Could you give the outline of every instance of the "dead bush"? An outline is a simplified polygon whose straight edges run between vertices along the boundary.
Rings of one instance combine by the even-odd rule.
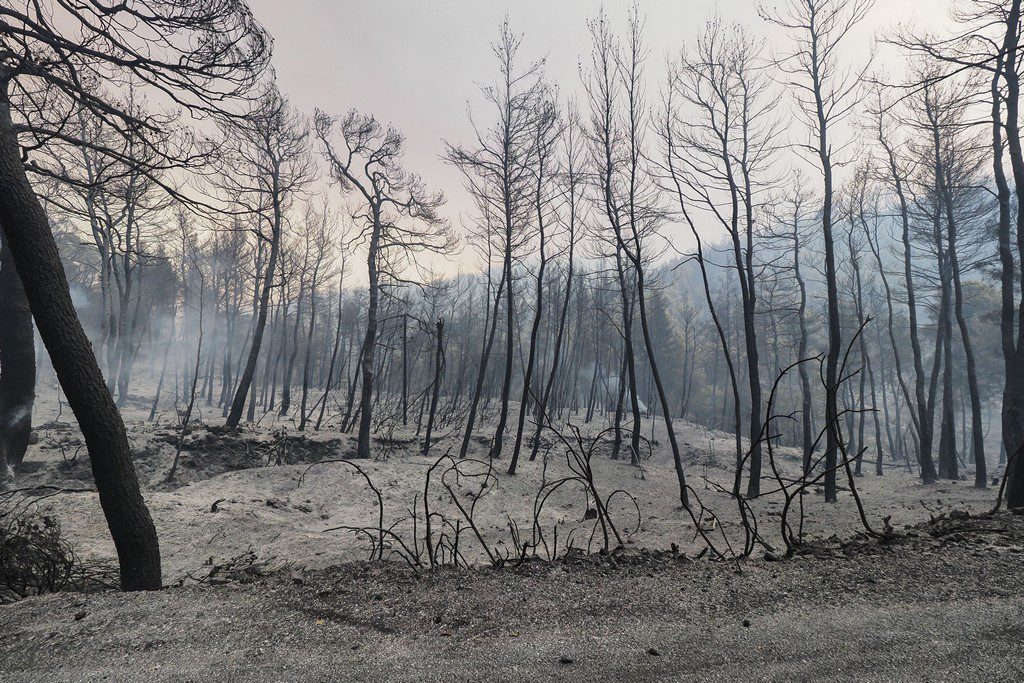
[[[29,503],[8,498],[0,502],[0,604],[10,603],[29,596],[59,591],[92,591],[116,587],[118,574],[114,567],[101,563],[83,560],[63,535],[59,522],[50,516],[34,513]]]

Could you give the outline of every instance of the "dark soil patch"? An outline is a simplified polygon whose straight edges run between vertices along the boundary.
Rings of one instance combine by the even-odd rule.
[[[315,439],[306,435],[279,430],[267,435],[253,435],[241,430],[228,430],[221,427],[196,426],[185,435],[175,483],[157,487],[173,489],[190,482],[209,478],[227,472],[259,467],[317,462],[338,457],[348,448],[348,438]],[[137,467],[144,472],[148,471],[157,476],[157,466],[166,471],[169,467],[180,436],[175,429],[156,430],[152,439],[137,455]]]
[[[219,426],[194,425],[184,437],[184,445],[174,483],[167,483],[163,481],[170,468],[180,435],[175,424],[153,428],[149,438],[134,443],[133,455],[138,476],[145,486],[158,490],[172,490],[192,482],[210,478],[228,472],[259,467],[317,462],[340,457],[352,450],[349,437],[323,439],[313,438],[305,434],[281,430],[268,434],[255,434],[241,430],[227,430]],[[41,483],[62,482],[79,482],[92,486],[93,478],[88,454],[76,426],[65,423],[48,423],[39,428],[41,436],[39,449],[55,452],[47,461],[27,461],[19,469],[19,485],[28,486]]]

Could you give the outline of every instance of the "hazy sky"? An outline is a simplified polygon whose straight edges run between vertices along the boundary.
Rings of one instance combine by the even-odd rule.
[[[564,94],[578,92],[580,59],[588,60],[589,40],[586,24],[604,6],[613,25],[624,26],[627,3],[592,0],[343,0],[249,0],[254,12],[275,38],[274,61],[280,84],[296,106],[307,112],[316,106],[335,114],[354,108],[371,113],[407,134],[407,166],[422,175],[432,188],[441,189],[449,196],[448,214],[457,225],[470,206],[461,187],[459,174],[440,160],[443,138],[452,142],[468,141],[467,102],[478,98],[478,84],[494,81],[497,70],[490,47],[502,18],[507,15],[515,32],[524,34],[523,60],[547,56],[548,72]],[[661,84],[665,57],[691,41],[703,23],[717,10],[727,20],[739,21],[768,38],[769,46],[784,46],[781,36],[774,37],[757,15],[758,2],[743,0],[716,3],[706,0],[640,0],[640,10],[646,17],[652,94]],[[950,0],[878,0],[868,19],[848,43],[852,59],[866,57],[876,32],[907,22],[918,30],[939,29],[946,24]],[[474,107],[481,121],[488,122],[483,109]],[[881,62],[895,62],[883,52]]]

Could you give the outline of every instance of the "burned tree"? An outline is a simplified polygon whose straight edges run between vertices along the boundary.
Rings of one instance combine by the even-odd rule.
[[[352,218],[360,229],[355,239],[367,249],[368,303],[366,329],[359,357],[361,369],[361,387],[357,458],[369,458],[372,421],[375,363],[380,299],[390,286],[403,280],[402,274],[415,254],[426,251],[439,254],[452,253],[457,243],[448,223],[436,211],[445,202],[442,194],[429,192],[420,177],[405,170],[403,163],[404,138],[396,129],[384,126],[371,116],[352,111],[342,117],[332,117],[318,110],[315,117],[315,131],[330,165],[332,176],[343,193],[356,196],[361,205]],[[335,145],[334,138],[340,138],[340,147]]]
[[[750,401],[748,423],[750,476],[747,489],[747,496],[755,497],[760,493],[761,449],[758,434],[762,427],[762,407],[759,346],[757,337],[758,277],[761,267],[756,258],[757,242],[756,229],[768,172],[777,155],[779,127],[774,115],[776,100],[767,77],[766,64],[761,57],[762,45],[740,28],[727,29],[713,19],[698,37],[693,57],[682,59],[679,76],[674,81],[680,96],[693,110],[694,117],[679,145],[686,153],[687,189],[693,200],[723,227],[730,239],[733,264],[738,282],[743,318],[743,333]]]
[[[495,300],[495,314],[504,289],[505,311],[505,358],[498,421],[490,450],[491,458],[500,457],[508,417],[514,355],[516,301],[513,269],[529,239],[529,230],[534,212],[534,191],[538,121],[550,114],[549,97],[542,76],[543,62],[535,62],[520,70],[517,59],[522,39],[513,34],[507,21],[502,24],[499,38],[492,48],[499,64],[500,78],[496,85],[483,87],[482,92],[497,118],[491,127],[479,129],[473,121],[476,142],[471,146],[447,145],[446,158],[459,169],[465,179],[466,187],[480,205],[489,232],[493,229],[501,254],[502,276]],[[467,443],[475,418],[475,405],[471,410],[466,432]],[[481,365],[478,385],[486,369],[487,351]]]
[[[274,86],[265,95],[261,104],[239,120],[232,120],[223,126],[225,135],[222,147],[220,183],[222,189],[252,223],[249,228],[268,250],[263,270],[257,278],[259,292],[247,360],[241,372],[225,425],[231,429],[238,426],[248,398],[261,348],[270,306],[270,297],[279,263],[285,215],[294,196],[312,178],[313,168],[307,144],[308,130],[304,122]]]
[[[524,374],[514,446],[508,473],[515,474],[521,448],[527,412],[538,397],[534,385],[534,375],[538,360],[538,335],[544,313],[544,290],[548,284],[544,278],[550,257],[550,225],[553,211],[551,179],[560,122],[552,102],[548,104],[548,112],[537,117],[535,160],[534,201],[539,257],[534,298],[534,314],[529,337],[528,357]]]
[[[564,228],[566,242],[566,259],[564,297],[560,311],[549,373],[537,406],[536,430],[532,440],[530,460],[536,459],[540,446],[540,439],[552,394],[559,371],[571,302],[576,261],[575,260],[577,246],[585,232],[587,215],[584,200],[586,185],[583,160],[584,151],[580,118],[577,110],[573,107],[568,113],[563,135],[564,161],[558,182],[560,186],[564,206],[557,218]]]
[[[91,1],[53,4],[23,3],[19,9],[6,5],[0,34],[0,218],[13,261],[23,283],[31,312],[86,441],[101,503],[118,553],[123,589],[155,589],[161,586],[160,555],[155,528],[139,491],[125,429],[73,305],[68,284],[45,213],[26,173],[47,171],[33,164],[30,150],[52,138],[71,136],[61,126],[62,113],[34,110],[34,94],[50,88],[68,100],[70,107],[112,122],[119,131],[144,135],[157,129],[144,113],[132,114],[81,86],[83,74],[118,83],[132,77],[199,115],[215,113],[247,93],[260,76],[269,56],[269,40],[244,6],[231,0],[168,2],[149,0],[111,5]],[[159,54],[151,47],[160,44]]]
[[[825,498],[829,503],[837,500],[836,472],[840,450],[837,400],[842,339],[835,243],[833,232],[836,153],[842,151],[844,144],[836,145],[836,130],[850,114],[856,102],[861,79],[861,73],[845,71],[839,65],[838,49],[853,27],[863,19],[873,4],[872,0],[788,0],[781,7],[760,11],[768,22],[788,32],[794,44],[792,49],[777,62],[793,92],[799,113],[807,125],[807,137],[798,147],[815,160],[823,175],[821,220],[827,297],[828,345],[825,372],[825,417],[826,431],[825,454]]]
[[[603,14],[589,24],[593,46],[592,70],[584,84],[588,99],[590,124],[588,132],[592,148],[593,170],[592,175],[599,206],[606,223],[604,233],[599,235],[599,255],[612,261],[617,282],[621,316],[622,360],[618,380],[613,450],[613,457],[617,457],[621,442],[621,421],[627,388],[623,381],[624,373],[628,378],[628,392],[632,417],[632,428],[630,432],[630,456],[633,463],[639,462],[641,419],[636,377],[636,360],[633,329],[636,291],[631,265],[622,252],[625,241],[625,209],[622,204],[621,192],[626,164],[622,155],[625,136],[621,128],[621,87],[619,65],[622,58],[621,50],[605,18]]]

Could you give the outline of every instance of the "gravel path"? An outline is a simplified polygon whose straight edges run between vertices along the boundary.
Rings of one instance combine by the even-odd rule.
[[[943,520],[887,546],[855,541],[782,562],[755,559],[743,564],[741,573],[728,564],[683,561],[666,554],[635,554],[616,559],[577,557],[556,564],[538,563],[502,570],[411,572],[391,564],[349,564],[318,572],[278,572],[266,577],[242,572],[224,584],[178,587],[151,594],[61,594],[29,599],[0,609],[0,681],[223,681],[628,680],[1024,680],[1024,518],[1003,516],[992,519]]]

